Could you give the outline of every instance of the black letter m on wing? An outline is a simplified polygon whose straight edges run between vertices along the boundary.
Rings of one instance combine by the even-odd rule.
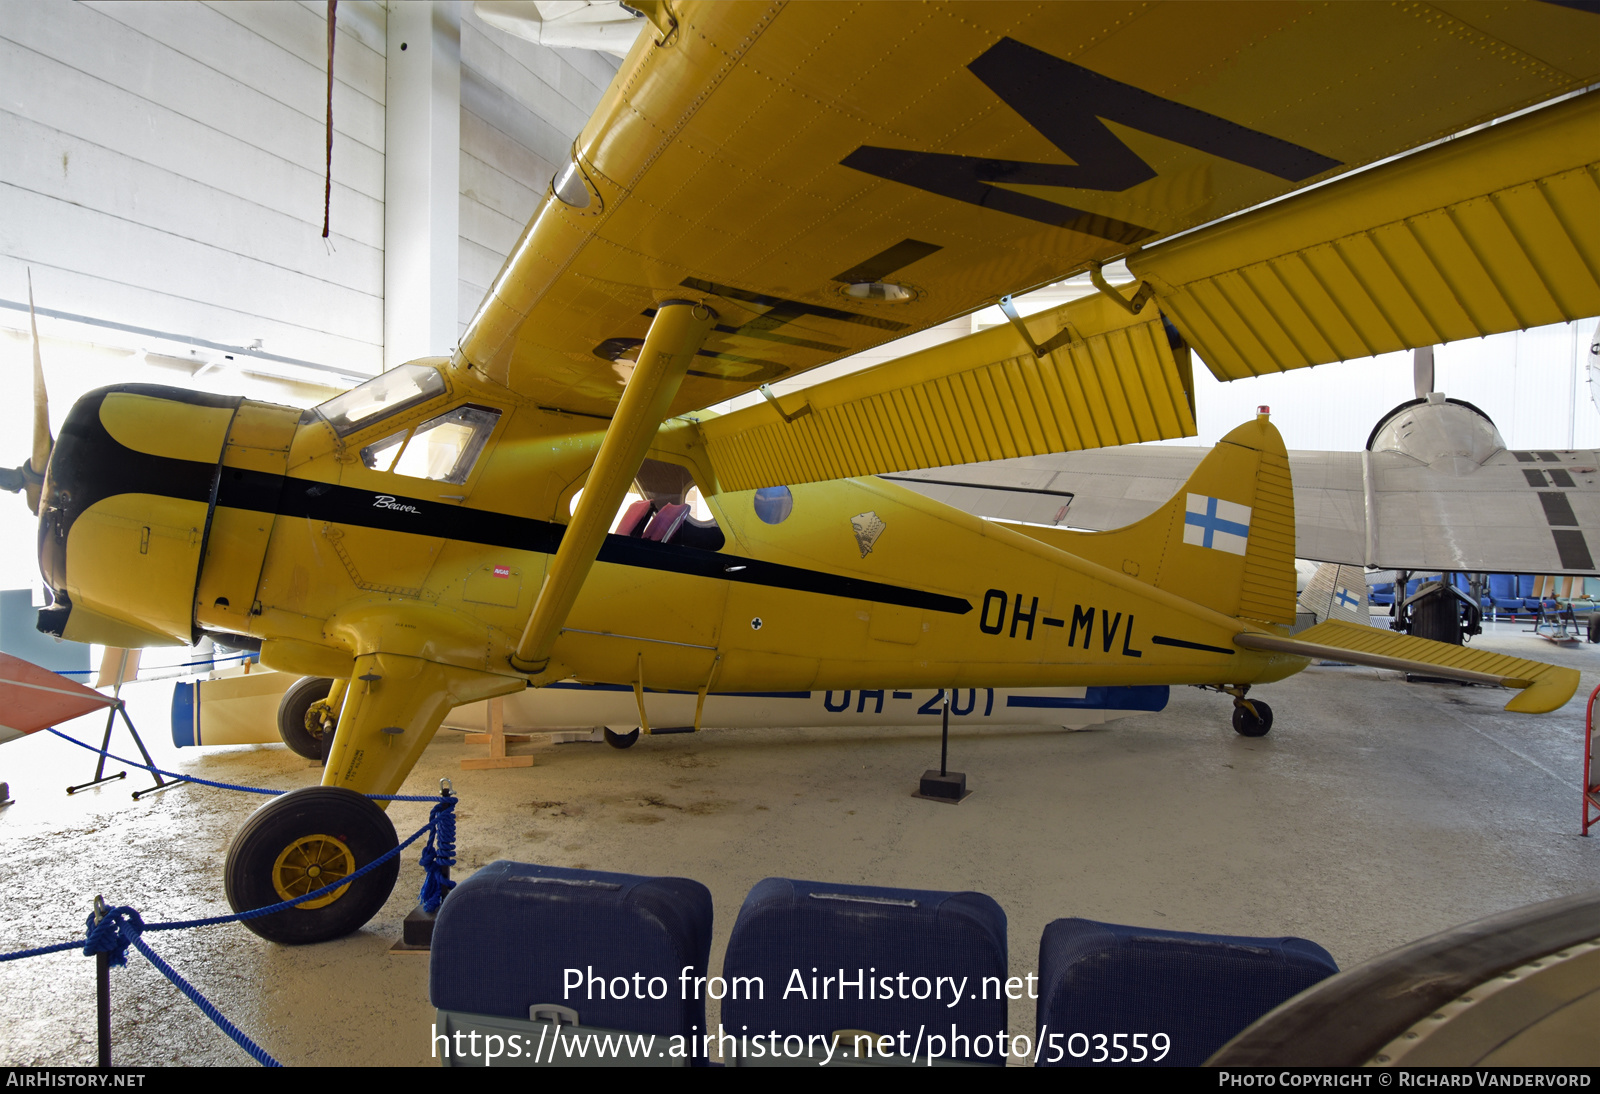
[[[1104,125],[1101,118],[1296,182],[1339,165],[1340,161],[1111,79],[1006,37],[971,63],[968,69],[1043,136],[1074,161],[1070,166],[862,146],[840,161],[844,166],[964,202],[1126,244],[1134,244],[1155,234],[1153,230],[988,184],[1044,185],[1121,192],[1155,177],[1155,172]]]

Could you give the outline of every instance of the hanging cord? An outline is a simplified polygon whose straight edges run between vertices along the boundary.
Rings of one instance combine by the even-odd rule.
[[[327,239],[330,233],[329,225],[331,202],[331,165],[334,137],[333,108],[335,34],[337,0],[328,0],[327,11],[327,101],[326,124],[326,164],[324,218],[322,238]]]

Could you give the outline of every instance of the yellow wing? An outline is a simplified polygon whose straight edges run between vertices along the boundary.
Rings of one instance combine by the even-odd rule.
[[[1219,379],[1226,380],[1600,315],[1600,95],[1586,94],[1255,211],[1131,257],[1128,268],[1150,283],[1157,303]]]
[[[1315,182],[1600,80],[1600,15],[1555,4],[956,4],[696,2],[644,3],[659,30],[640,39],[574,147],[574,158],[525,232],[463,338],[456,360],[544,405],[609,417],[657,304],[677,298],[710,304],[719,320],[672,405],[672,414],[704,406],[939,322]]]

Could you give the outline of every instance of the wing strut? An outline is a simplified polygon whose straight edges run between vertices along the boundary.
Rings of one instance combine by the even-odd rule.
[[[519,672],[540,673],[548,667],[552,648],[594,562],[620,504],[629,489],[694,357],[714,325],[716,313],[704,305],[680,299],[661,303],[587,479],[579,503],[546,576],[524,632],[510,662]]]

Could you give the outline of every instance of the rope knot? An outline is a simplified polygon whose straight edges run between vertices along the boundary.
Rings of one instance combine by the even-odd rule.
[[[108,954],[108,963],[113,966],[125,966],[127,959],[127,950],[132,941],[143,932],[145,925],[138,911],[130,906],[119,906],[108,910],[97,922],[92,912],[86,922],[86,939],[83,952],[86,957],[104,953]]]
[[[454,809],[457,799],[449,794],[430,811],[428,840],[419,858],[426,875],[419,898],[422,908],[429,913],[436,912],[447,894],[456,884],[449,876],[449,870],[456,862]]]

